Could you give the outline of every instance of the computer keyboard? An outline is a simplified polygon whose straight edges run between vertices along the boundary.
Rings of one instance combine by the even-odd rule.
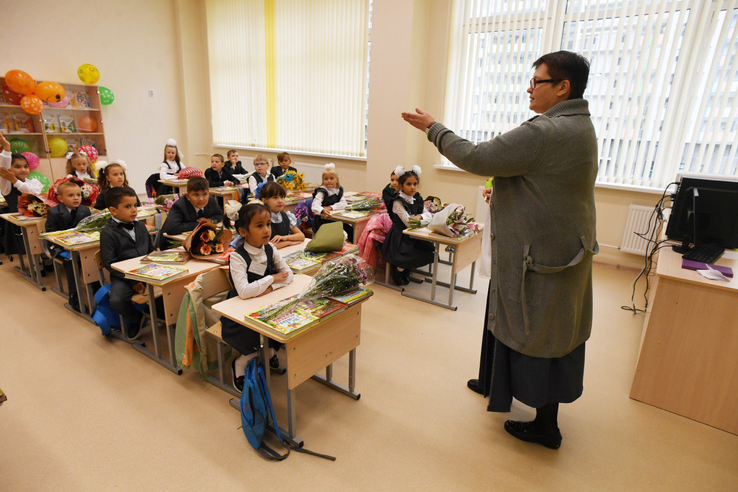
[[[697,246],[683,254],[683,259],[706,263],[713,263],[723,255],[725,248],[715,244],[708,244],[706,245]]]

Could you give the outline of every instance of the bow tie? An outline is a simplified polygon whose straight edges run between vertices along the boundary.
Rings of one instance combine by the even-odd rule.
[[[135,222],[128,223],[120,222],[118,224],[119,229],[120,228],[124,228],[130,231],[132,231],[135,227]]]

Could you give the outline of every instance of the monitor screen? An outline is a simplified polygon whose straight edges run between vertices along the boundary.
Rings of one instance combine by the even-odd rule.
[[[679,185],[667,228],[667,235],[669,239],[692,243],[698,246],[709,244],[716,244],[726,248],[738,248],[738,181],[728,179],[724,180],[707,178],[683,177]]]

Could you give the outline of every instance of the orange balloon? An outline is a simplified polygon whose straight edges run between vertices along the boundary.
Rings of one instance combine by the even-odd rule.
[[[77,127],[80,132],[91,133],[95,132],[97,128],[97,123],[95,119],[90,116],[85,115],[79,118]]]
[[[30,94],[34,91],[36,84],[33,78],[28,74],[20,70],[9,70],[5,76],[5,83],[14,91],[21,94]]]
[[[36,95],[43,101],[49,103],[53,103],[61,101],[66,94],[65,89],[59,84],[55,82],[42,82],[35,87],[34,94]]]
[[[24,96],[21,100],[21,106],[26,113],[33,114],[40,114],[43,110],[44,106],[42,100],[38,96],[31,94]]]

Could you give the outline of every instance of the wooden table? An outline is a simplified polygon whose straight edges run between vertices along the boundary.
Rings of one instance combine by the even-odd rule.
[[[187,185],[188,179],[167,179],[165,180],[159,180],[158,182],[167,186],[169,186],[177,189],[180,196],[183,196],[186,192]]]
[[[239,186],[226,187],[224,186],[222,187],[214,187],[210,188],[210,194],[222,198],[223,201],[227,199],[239,201],[239,195],[238,197],[239,190]]]
[[[370,219],[375,216],[387,212],[382,209],[380,210],[373,210],[367,215],[355,218],[351,218],[343,216],[342,213],[351,211],[342,210],[340,211],[332,211],[329,215],[328,220],[339,221],[349,225],[352,227],[353,234],[349,239],[352,243],[357,244]]]
[[[248,299],[233,298],[214,305],[214,311],[260,334],[261,346],[259,357],[269,384],[269,372],[267,349],[269,339],[285,344],[288,427],[287,435],[296,441],[296,414],[293,391],[302,383],[311,378],[357,401],[361,395],[355,391],[356,363],[356,348],[360,344],[361,324],[361,306],[368,298],[348,308],[344,311],[291,337],[284,337],[262,328],[246,319],[246,315],[287,298],[299,294],[310,283],[311,277],[304,275],[295,275],[292,283],[287,286],[259,297]],[[349,353],[348,388],[332,380],[332,363]],[[326,369],[326,377],[316,373]]]
[[[193,280],[199,274],[218,268],[223,265],[212,262],[190,259],[186,264],[176,266],[185,268],[189,271],[185,275],[169,280],[162,281],[134,279],[145,283],[149,300],[149,306],[153,336],[154,352],[150,351],[144,344],[137,340],[132,343],[134,348],[178,375],[183,372],[177,365],[174,349],[174,331],[172,327],[176,325],[181,303],[185,293],[185,286]],[[169,359],[162,358],[159,336],[159,325],[156,301],[155,287],[161,287],[164,307],[164,323],[166,331],[169,354]],[[126,273],[143,265],[140,260],[144,257],[133,258],[110,265],[116,270],[126,274],[126,278],[132,278]]]
[[[459,238],[453,238],[432,232],[426,227],[415,229],[405,229],[403,233],[416,239],[433,243],[435,248],[433,265],[431,275],[431,294],[430,299],[401,290],[402,295],[456,311],[458,306],[453,305],[453,295],[455,290],[476,294],[477,290],[473,289],[475,264],[481,253],[482,236],[481,230],[476,234]],[[451,246],[451,274],[450,283],[438,281],[439,253],[442,246]],[[456,282],[458,273],[471,265],[469,288],[457,286]],[[444,303],[435,300],[437,285],[449,288],[448,302]],[[386,268],[386,275],[389,276],[389,268]]]
[[[44,287],[41,273],[42,269],[39,256],[44,254],[43,246],[40,240],[40,236],[44,229],[46,217],[25,217],[21,219],[19,213],[6,213],[0,215],[6,221],[21,228],[25,251],[28,256],[28,261],[29,265],[28,272],[26,272],[22,254],[18,255],[21,263],[20,267],[15,267],[23,276],[27,280],[42,291],[47,289]]]
[[[644,324],[644,334],[630,397],[635,399],[738,435],[738,318],[735,313],[738,306],[738,253],[729,250],[715,264],[731,267],[736,275],[729,282],[708,280],[696,272],[681,268],[681,255],[665,247],[659,253],[655,282],[653,286],[651,307]]]

